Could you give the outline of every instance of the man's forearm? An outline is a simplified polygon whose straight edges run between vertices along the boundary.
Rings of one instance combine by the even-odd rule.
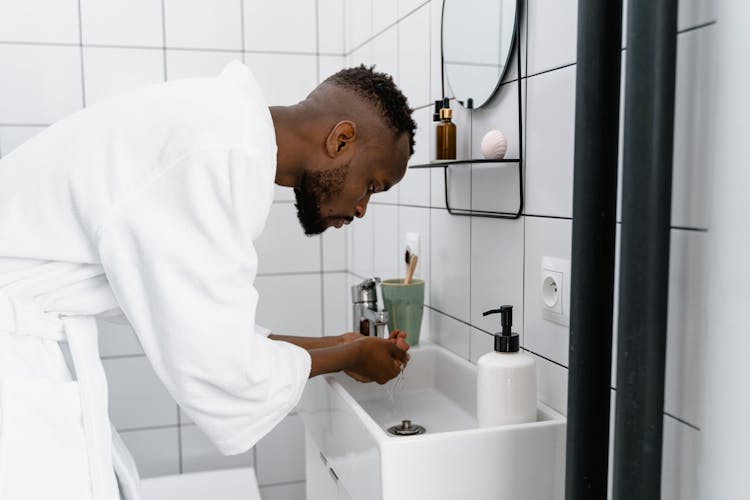
[[[328,373],[332,373],[344,370],[348,370],[355,366],[359,361],[358,357],[360,353],[358,346],[353,343],[348,343],[330,347],[312,349],[308,351],[311,357],[311,369],[309,378]]]
[[[268,338],[272,340],[288,342],[310,351],[312,349],[320,349],[333,347],[343,344],[341,337],[337,336],[321,337],[301,337],[270,334]]]

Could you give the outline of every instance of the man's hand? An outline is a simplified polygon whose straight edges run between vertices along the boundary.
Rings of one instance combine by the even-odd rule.
[[[397,346],[393,339],[385,339],[373,337],[363,337],[351,343],[351,347],[357,347],[357,355],[352,366],[347,369],[346,373],[359,381],[364,382],[374,381],[382,385],[398,375],[408,361],[408,355],[406,351]]]

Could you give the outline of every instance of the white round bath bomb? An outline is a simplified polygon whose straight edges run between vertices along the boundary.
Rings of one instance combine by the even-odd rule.
[[[486,133],[483,138],[481,144],[481,148],[484,158],[489,159],[503,159],[507,150],[507,141],[503,133],[498,130],[493,129]]]

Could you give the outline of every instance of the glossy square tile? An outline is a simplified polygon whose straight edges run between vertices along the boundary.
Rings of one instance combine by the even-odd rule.
[[[430,302],[431,306],[448,314],[464,321],[470,321],[470,228],[471,220],[466,217],[451,216],[447,211],[438,209],[431,209],[430,254],[431,265],[430,274],[432,283],[430,289]]]
[[[180,430],[181,448],[182,472],[186,473],[211,470],[254,466],[254,449],[238,455],[226,456],[221,454],[216,447],[198,427],[193,425],[182,426]]]
[[[312,53],[316,53],[316,26],[314,21],[316,17],[315,7],[317,3],[304,0],[281,0],[273,2],[261,2],[250,0],[244,0],[244,29],[245,51],[274,51]]]
[[[578,13],[577,0],[562,0],[554,2],[549,2],[542,0],[528,0],[527,7],[529,24],[528,45],[528,74],[532,75],[568,64],[576,63],[577,39],[577,23]]]
[[[0,65],[3,69],[3,77],[0,83],[0,115],[5,124],[50,124],[82,108],[81,64],[79,47],[19,45],[0,45]]]
[[[494,350],[494,337],[487,333],[474,327],[470,327],[470,361],[476,364],[481,356]]]
[[[703,411],[701,398],[704,376],[703,345],[709,334],[708,316],[706,295],[709,265],[708,260],[708,233],[692,231],[672,230],[670,248],[669,293],[667,335],[667,353],[665,379],[665,411],[697,426],[703,423]]]
[[[258,443],[256,447],[257,453],[256,471],[259,485],[263,486],[278,483],[283,483],[297,481],[304,481],[305,475],[304,427],[301,418],[296,415],[289,415],[281,423]]]
[[[79,43],[79,27],[78,2],[74,0],[27,0],[20,2],[4,2],[0,10],[0,41],[9,42]]]
[[[296,215],[296,210],[291,203],[274,203],[272,207],[263,232],[255,242],[255,247],[258,257],[258,274],[319,271],[321,263],[321,253],[320,236],[309,237],[305,235]]]
[[[378,205],[372,204],[369,209],[370,213],[369,216],[373,217],[374,245],[374,274],[384,279],[388,279],[397,277],[399,266],[399,230],[398,225],[399,215],[399,207],[390,205]]]
[[[183,50],[177,50],[167,49],[166,56],[167,79],[171,80],[194,77],[213,77],[218,76],[227,64],[234,60],[242,61],[242,52],[230,52]]]
[[[399,73],[398,84],[406,96],[411,107],[430,105],[430,16],[429,5],[425,4],[400,22],[398,26],[399,47],[398,56]]]
[[[392,76],[397,83],[399,81],[398,52],[398,32],[396,26],[392,26],[372,39],[368,44],[371,48],[371,63],[375,65],[375,70],[386,73]]]
[[[353,330],[351,323],[347,318],[348,312],[351,308],[351,296],[346,273],[326,273],[323,275],[324,291],[324,335],[339,335]]]
[[[103,100],[140,87],[164,81],[164,55],[162,49],[136,49],[85,47],[83,51],[84,65],[84,76],[87,106]]]
[[[245,63],[252,71],[269,105],[291,105],[303,100],[317,85],[317,56],[313,55],[281,54],[264,54],[246,52],[245,57]]]
[[[178,432],[177,426],[169,428],[134,431],[121,433],[122,439],[135,460],[140,477],[145,478],[179,473]]]
[[[710,149],[706,147],[706,126],[710,123],[715,106],[715,83],[713,67],[716,51],[717,26],[710,26],[678,35],[677,42],[677,62],[675,96],[672,218],[673,226],[708,228],[709,202],[706,187],[709,183],[712,161]]]
[[[526,167],[526,203],[525,214],[572,217],[572,200],[575,128],[575,89],[576,67],[574,66],[529,78],[527,82],[528,100],[527,108]]]
[[[214,0],[210,2],[199,0],[164,0],[166,47],[226,49],[242,51],[241,3],[236,0]]]
[[[319,82],[322,82],[332,75],[338,72],[344,68],[344,56],[318,56],[319,72]]]
[[[10,127],[4,126],[0,128],[0,157],[6,156],[12,151],[19,146],[43,130],[46,127],[28,126]]]
[[[344,54],[345,36],[344,32],[345,26],[345,19],[344,0],[318,0],[318,52],[323,53]]]
[[[97,320],[99,335],[99,346],[100,356],[104,357],[143,354],[143,350],[130,324],[123,324],[115,323],[99,319]]]
[[[568,349],[569,331],[567,327],[545,320],[542,313],[541,278],[541,263],[544,256],[570,260],[572,220],[550,219],[526,216],[525,221],[524,324],[524,333],[523,342],[525,347],[539,354],[566,366],[568,362]]]
[[[424,5],[429,7],[429,0],[398,0],[398,14],[399,20],[416,9]]]
[[[444,88],[443,68],[441,62],[441,36],[442,10],[443,2],[439,1],[432,1],[429,3],[430,15],[430,103],[441,99],[450,92],[447,86]]]
[[[471,327],[444,314],[431,309],[426,309],[425,313],[429,318],[429,340],[453,352],[464,359],[470,359]]]
[[[255,286],[259,294],[259,300],[256,312],[256,323],[270,329],[274,333],[283,335],[317,337],[322,335],[322,311],[323,303],[321,295],[321,274],[307,274],[267,276],[259,276],[255,281]]]
[[[377,33],[382,30],[395,23],[398,16],[398,0],[374,0],[372,6],[372,13],[373,33]]]
[[[349,52],[361,45],[373,35],[373,0],[346,0],[345,7],[348,20],[346,28],[346,51]]]
[[[328,271],[344,271],[348,269],[347,253],[348,235],[349,227],[345,226],[339,229],[333,227],[328,229],[321,235],[323,247],[323,270]]]
[[[372,277],[374,270],[374,252],[375,248],[374,237],[374,218],[371,214],[367,214],[363,219],[356,219],[348,227],[349,232],[348,251],[352,253],[349,259],[351,267],[351,271],[362,277]]]
[[[694,27],[698,25],[718,20],[717,19],[718,9],[718,3],[713,0],[682,0],[678,2],[678,30],[682,30]]]
[[[177,405],[162,383],[155,374],[149,362],[144,356],[108,359],[102,360],[108,381],[110,398],[109,407],[110,417],[114,426],[119,430],[171,425],[177,425]]]
[[[482,316],[483,312],[507,304],[513,306],[513,330],[519,334],[523,344],[523,297],[524,279],[523,275],[524,263],[524,220],[506,220],[472,217],[471,222],[471,309],[470,320],[471,324],[486,331],[495,332],[500,330],[500,319],[499,315]]]
[[[536,361],[537,379],[537,388],[538,400],[546,404],[563,415],[567,415],[568,385],[568,371],[567,369],[540,357],[532,354]]]
[[[661,498],[665,500],[696,500],[700,498],[699,491],[699,484],[701,457],[700,453],[701,441],[700,432],[666,415],[663,424],[662,479]]]
[[[138,46],[159,47],[163,46],[163,28],[162,5],[161,0],[115,0],[104,2],[97,0],[80,0],[83,45],[97,44],[103,45]]]
[[[295,201],[295,195],[292,187],[281,186],[275,183],[274,188],[274,202],[285,201]]]

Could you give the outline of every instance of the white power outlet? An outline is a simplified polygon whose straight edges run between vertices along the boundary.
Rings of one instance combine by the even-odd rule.
[[[570,296],[570,260],[561,259],[549,257],[543,257],[541,267],[540,294],[543,317],[547,320],[565,326],[569,326]]]

